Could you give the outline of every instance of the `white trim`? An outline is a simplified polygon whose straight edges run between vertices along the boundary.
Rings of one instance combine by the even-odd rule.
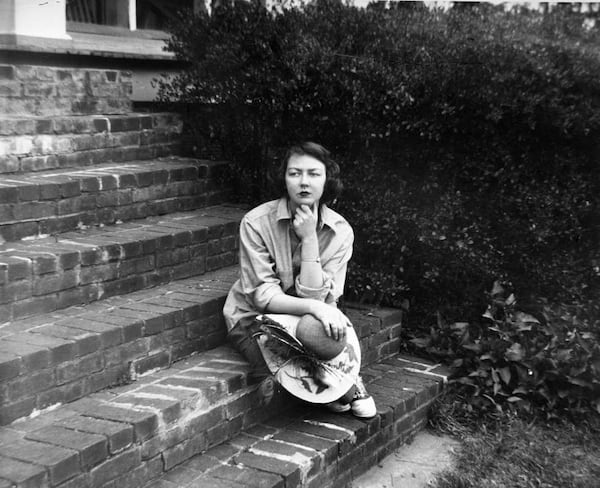
[[[44,2],[37,0],[0,0],[0,34],[8,34],[22,36],[28,36],[55,39],[63,39],[70,40],[71,38],[66,31],[66,0],[56,0]]]
[[[128,6],[129,24],[129,28],[132,32],[137,30],[137,1],[135,0],[128,0],[129,5]]]

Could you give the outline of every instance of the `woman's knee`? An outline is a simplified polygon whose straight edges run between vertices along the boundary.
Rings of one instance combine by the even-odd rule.
[[[296,330],[296,336],[301,343],[309,350],[315,354],[321,359],[328,360],[333,358],[343,351],[346,345],[346,337],[336,340],[326,334],[322,323],[312,315],[308,314],[301,317]]]

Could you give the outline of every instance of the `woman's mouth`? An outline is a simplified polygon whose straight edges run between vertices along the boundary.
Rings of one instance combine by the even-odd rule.
[[[304,191],[299,193],[299,196],[303,198],[310,197],[310,192]]]

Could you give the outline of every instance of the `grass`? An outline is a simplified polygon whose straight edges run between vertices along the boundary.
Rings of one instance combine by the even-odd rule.
[[[550,421],[521,418],[513,414],[505,413],[481,418],[455,393],[450,392],[437,403],[431,423],[436,432],[453,436],[461,441],[461,447],[456,455],[454,467],[439,474],[432,486],[436,488],[477,488],[496,487],[521,488],[600,488],[600,416],[593,413],[571,421],[562,419]]]

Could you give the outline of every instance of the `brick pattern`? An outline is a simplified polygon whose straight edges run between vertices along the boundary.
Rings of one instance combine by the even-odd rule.
[[[38,238],[101,224],[105,225],[180,211],[186,211],[225,202],[230,194],[221,182],[226,167],[226,163],[172,157],[159,160],[118,164],[111,163],[93,166],[89,168],[29,173],[0,177],[0,237],[9,242],[32,237]]]
[[[124,381],[132,381],[152,370],[169,367],[176,360],[216,347],[225,341],[225,328],[221,312],[227,291],[237,276],[237,266],[196,277],[180,280],[159,287],[101,301],[85,307],[74,307],[32,319],[20,320],[0,326],[0,425],[9,423],[18,418],[60,403],[66,403]]]
[[[172,280],[191,276],[233,264],[237,260],[238,226],[244,211],[237,207],[215,206],[189,212],[174,213],[163,217],[153,217],[113,226],[63,233],[56,237],[8,243],[0,247],[0,315],[4,321],[51,312],[74,305],[88,303],[164,283]]]
[[[179,153],[181,148],[180,136],[182,129],[182,122],[178,115],[169,113],[141,114],[132,113],[126,115],[36,117],[7,117],[0,121],[0,173],[17,173],[43,171],[62,168],[85,167],[110,161],[115,162],[150,159]]]
[[[43,414],[26,422],[19,422],[0,429],[0,477],[18,486],[160,487],[209,486],[313,487],[344,486],[412,436],[425,423],[429,406],[443,388],[444,371],[435,365],[425,365],[425,369],[437,368],[439,377],[435,378],[421,373],[425,363],[394,355],[363,368],[363,376],[378,405],[378,415],[372,419],[360,420],[348,414],[338,415],[302,404],[285,394],[278,394],[267,410],[261,406],[255,386],[246,384],[247,364],[228,348],[218,348],[173,365],[169,370],[149,375],[134,383],[96,394]]]
[[[5,65],[0,65],[0,114],[31,115],[42,116],[72,114],[119,114],[131,112],[132,75],[130,71],[75,68],[62,68],[43,66],[19,65]]]
[[[8,423],[33,411],[47,408],[58,403],[66,403],[123,381],[132,381],[155,369],[168,368],[175,361],[202,351],[208,351],[225,343],[225,328],[221,312],[227,292],[238,276],[237,265],[200,276],[176,281],[159,287],[101,301],[85,307],[75,307],[37,318],[11,322],[0,328],[0,425]],[[364,365],[397,352],[402,316],[400,311],[388,309],[382,309],[372,312],[349,309],[348,313],[355,325],[360,340]],[[388,338],[383,342],[373,340],[383,333]]]

